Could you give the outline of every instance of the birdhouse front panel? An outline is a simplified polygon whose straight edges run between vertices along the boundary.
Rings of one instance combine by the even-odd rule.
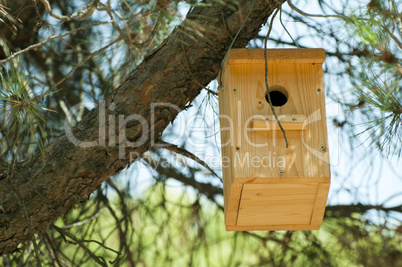
[[[267,77],[265,75],[265,58],[263,49],[234,49],[229,52],[222,71],[223,90],[219,93],[225,209],[225,222],[227,230],[277,230],[318,229],[322,221],[329,188],[330,176],[326,122],[324,86],[322,64],[325,58],[325,51],[321,49],[267,49]],[[272,111],[268,98],[269,94],[272,104],[283,131],[281,129]],[[265,78],[268,80],[269,89],[267,93]],[[287,145],[284,137],[283,130],[286,137]]]

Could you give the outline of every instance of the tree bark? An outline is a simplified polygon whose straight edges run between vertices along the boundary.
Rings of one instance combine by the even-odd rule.
[[[47,226],[74,206],[84,200],[107,179],[121,170],[135,157],[129,157],[145,152],[152,146],[152,142],[158,139],[167,125],[174,120],[180,110],[166,106],[157,106],[153,111],[152,103],[170,103],[175,105],[181,110],[197,96],[203,87],[216,77],[222,60],[233,38],[250,9],[252,1],[241,1],[235,10],[212,2],[215,5],[193,8],[187,16],[186,20],[152,53],[148,56],[144,60],[114,92],[88,114],[71,130],[74,137],[82,142],[78,145],[71,142],[67,134],[59,137],[46,147],[46,159],[36,159],[31,162],[17,167],[13,174],[0,176],[0,255],[15,251],[19,243],[31,240],[34,233],[42,233]],[[259,29],[279,2],[274,0],[256,1],[252,11],[235,43],[235,47],[243,47],[257,34]],[[118,124],[119,120],[127,119],[127,123],[120,131],[111,118]],[[97,143],[85,147],[85,142],[93,142]],[[125,142],[124,136],[129,142],[140,142],[136,144]],[[143,118],[142,124],[137,119]]]

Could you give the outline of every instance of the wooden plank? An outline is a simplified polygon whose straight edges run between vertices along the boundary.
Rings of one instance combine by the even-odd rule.
[[[221,136],[222,164],[223,184],[224,202],[224,209],[226,215],[228,201],[232,182],[233,172],[233,166],[230,161],[233,157],[232,146],[234,146],[233,129],[233,110],[231,110],[231,100],[233,97],[228,90],[223,90],[219,92],[219,108],[220,116],[219,116],[221,131]],[[230,72],[228,68],[224,68],[222,75],[223,82],[226,86],[230,86],[231,80],[230,82],[229,76]]]
[[[318,185],[317,193],[314,208],[312,215],[311,221],[311,225],[315,225],[320,226],[323,220],[327,200],[329,191],[330,184],[328,183],[322,183]]]
[[[269,84],[282,86],[287,90],[288,102],[283,106],[275,108],[278,116],[289,114],[302,114],[306,116],[303,131],[287,131],[288,149],[281,131],[272,131],[256,132],[249,127],[256,116],[272,116],[269,106],[265,99],[264,78],[264,64],[229,65],[229,79],[230,89],[225,91],[229,94],[229,104],[233,120],[233,135],[235,145],[231,147],[233,172],[232,178],[265,177],[329,177],[329,163],[327,149],[321,150],[321,146],[328,147],[326,130],[324,92],[316,90],[322,86],[322,79],[316,76],[322,75],[320,67],[307,64],[270,64],[268,74]],[[253,164],[253,160],[260,160],[259,165]],[[280,170],[285,173],[280,175]]]
[[[317,184],[266,184],[262,185],[258,184],[244,184],[240,202],[239,213],[237,221],[237,226],[260,225],[268,225],[310,224],[310,222],[317,190]]]
[[[316,78],[316,84],[318,85],[317,88],[321,88],[321,92],[319,95],[318,102],[320,103],[321,115],[325,122],[326,120],[325,98],[324,73],[322,67],[317,65],[316,67],[315,65],[315,72],[317,73]],[[326,146],[326,149],[321,157],[322,159],[319,163],[318,169],[319,168],[320,168],[324,177],[330,177],[331,173],[330,170],[330,166],[329,161],[330,163],[329,154],[329,146]],[[326,126],[322,128],[322,133],[324,136],[323,140],[327,145],[328,143],[328,137],[327,128]]]
[[[325,50],[317,48],[318,49],[267,49],[267,59],[268,63],[279,63],[286,64],[305,63],[309,63],[322,64],[325,60]],[[225,63],[230,64],[254,64],[265,63],[264,53],[264,49],[231,49],[226,59]]]
[[[236,225],[237,221],[239,205],[242,193],[243,185],[241,184],[232,184],[230,188],[230,194],[228,198],[228,201],[226,209],[225,224],[228,225]]]
[[[311,184],[326,183],[330,183],[330,178],[328,177],[275,177],[265,178],[257,177],[252,177],[250,178],[237,178],[233,180],[233,183],[244,184]]]
[[[319,230],[320,226],[314,225],[298,225],[291,224],[287,225],[262,225],[242,226],[226,226],[226,231],[272,231],[289,230],[293,230],[291,231],[298,230]]]
[[[278,116],[279,122],[280,122],[282,127],[285,131],[294,130],[303,130],[303,126],[306,118],[306,116],[302,114],[295,114],[293,115],[282,115]],[[266,131],[281,130],[278,123],[277,122],[276,118],[272,115],[270,116],[264,116],[264,118],[253,118],[251,125],[251,129],[254,131]]]

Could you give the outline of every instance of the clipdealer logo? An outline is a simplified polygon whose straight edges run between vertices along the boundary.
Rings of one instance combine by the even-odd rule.
[[[182,111],[179,107],[170,103],[152,103],[150,106],[150,116],[146,118],[138,114],[125,115],[123,114],[115,114],[116,105],[111,104],[106,107],[105,102],[100,102],[97,107],[93,112],[98,112],[97,116],[98,122],[98,136],[97,140],[84,141],[75,136],[72,126],[74,115],[78,111],[83,108],[84,103],[77,104],[70,109],[66,114],[65,127],[66,136],[71,143],[80,147],[86,148],[98,146],[118,146],[119,154],[119,159],[124,159],[130,155],[130,160],[134,160],[139,157],[135,151],[133,156],[126,153],[128,148],[134,149],[143,145],[147,142],[152,146],[159,137],[155,138],[155,133],[152,128],[156,122],[157,114],[164,110],[172,111],[177,114]],[[267,151],[264,156],[253,156],[250,152],[242,153],[235,153],[233,159],[218,156],[219,161],[222,166],[231,162],[237,166],[268,167],[275,167],[284,168],[286,164],[286,160],[284,156],[279,156],[273,151]],[[232,118],[226,115],[219,115],[219,119],[225,123],[221,125],[220,133],[226,132],[227,139],[222,142],[219,146],[223,147],[228,146],[235,146],[236,140],[239,142],[239,135],[243,130],[244,141],[252,147],[259,148],[268,147],[268,143],[255,143],[248,136],[250,130],[247,125],[243,126],[233,122]],[[190,131],[206,131],[200,127],[196,128],[189,125],[196,119],[192,118],[187,118],[183,121],[177,124],[174,140],[171,142],[182,141],[184,137],[195,149],[205,151],[206,147],[210,145],[205,142],[192,142],[191,137],[193,133],[187,133]],[[302,144],[310,154],[325,162],[329,162],[329,151],[313,147],[306,141],[305,131],[301,130],[301,140]],[[311,124],[322,120],[320,108],[307,117],[303,123],[303,130]],[[139,137],[134,140],[127,139],[127,129],[133,125],[140,130]],[[214,162],[217,160],[207,155],[203,157],[205,162]],[[245,122],[249,124],[252,118],[261,118],[263,115],[254,115]],[[272,145],[276,145],[276,138],[280,138],[279,134],[273,136]],[[90,106],[94,103],[88,103]]]

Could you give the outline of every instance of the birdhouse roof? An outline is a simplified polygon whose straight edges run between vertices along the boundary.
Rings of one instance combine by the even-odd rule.
[[[307,63],[311,63],[322,64],[325,59],[325,50],[320,48],[316,48],[312,49],[267,49],[267,57],[268,63],[280,63],[284,64]],[[265,63],[264,49],[231,49],[225,61],[225,64],[233,65],[234,64],[260,64]]]

